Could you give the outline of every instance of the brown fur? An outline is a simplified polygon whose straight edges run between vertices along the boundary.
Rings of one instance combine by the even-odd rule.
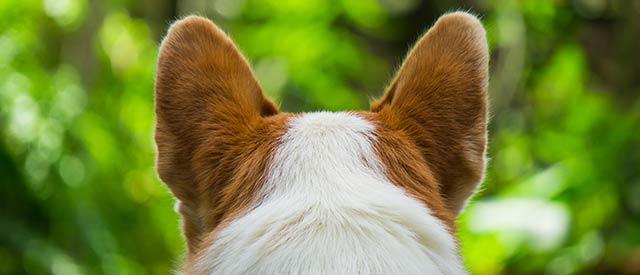
[[[468,197],[474,193],[484,174],[487,133],[488,49],[484,30],[480,22],[474,17],[465,13],[458,12],[443,16],[436,23],[417,43],[408,55],[396,76],[382,98],[372,104],[372,111],[376,112],[386,128],[400,131],[409,140],[417,145],[422,155],[420,162],[427,164],[451,213],[457,215],[463,207]],[[389,170],[396,173],[397,168],[390,165]]]
[[[286,123],[291,114],[279,113],[276,107],[265,98],[247,62],[228,37],[209,20],[192,16],[179,21],[171,27],[161,46],[156,81],[156,141],[158,149],[158,173],[179,201],[178,210],[183,217],[183,225],[189,252],[185,269],[188,274],[202,249],[213,244],[216,230],[260,199],[257,195],[281,136],[286,132]],[[484,30],[477,19],[464,13],[454,13],[442,17],[418,42],[409,54],[383,97],[372,104],[372,112],[360,112],[362,116],[376,125],[378,138],[375,148],[391,181],[422,202],[454,232],[454,218],[483,177],[486,146],[488,56]]]
[[[440,189],[431,169],[425,161],[421,151],[416,144],[404,131],[400,130],[391,129],[387,126],[385,121],[375,113],[364,113],[365,117],[376,125],[377,140],[374,147],[385,169],[386,175],[390,181],[403,189],[410,195],[419,200],[431,210],[432,214],[444,222],[452,233],[455,231],[454,215],[449,211],[441,194]]]
[[[156,83],[156,141],[158,148],[158,172],[162,180],[168,185],[179,201],[178,211],[183,215],[184,229],[190,253],[195,253],[202,238],[228,216],[249,205],[259,187],[273,148],[284,130],[286,115],[278,113],[274,105],[265,98],[248,64],[227,36],[210,21],[199,17],[188,17],[173,25],[161,45]]]

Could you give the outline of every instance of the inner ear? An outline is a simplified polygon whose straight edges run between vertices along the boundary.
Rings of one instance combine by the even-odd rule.
[[[379,113],[390,127],[406,133],[420,149],[425,160],[435,173],[441,191],[447,202],[449,209],[454,213],[459,213],[467,200],[475,191],[484,174],[486,143],[488,70],[488,50],[485,31],[480,22],[475,16],[462,12],[456,12],[442,16],[426,34],[422,36],[410,52],[383,97],[372,103],[372,111]]]

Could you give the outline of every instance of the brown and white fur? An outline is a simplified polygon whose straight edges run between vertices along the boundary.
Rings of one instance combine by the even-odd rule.
[[[465,274],[455,237],[455,219],[483,178],[487,137],[488,49],[484,29],[476,17],[461,11],[442,16],[411,50],[383,97],[373,103],[370,111],[333,113],[327,112],[296,114],[281,112],[264,95],[248,63],[228,36],[207,19],[191,16],[172,24],[161,46],[156,79],[156,133],[158,173],[178,200],[177,210],[182,216],[188,251],[182,272],[186,274]]]

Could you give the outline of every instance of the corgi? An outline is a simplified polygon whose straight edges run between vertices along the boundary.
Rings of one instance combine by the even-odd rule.
[[[462,12],[445,14],[421,37],[410,51],[382,97],[372,102],[370,111],[297,113],[282,112],[264,95],[249,64],[228,36],[208,19],[191,15],[171,25],[160,47],[155,88],[157,171],[177,200],[176,210],[182,217],[187,252],[180,274],[466,274],[457,244],[455,219],[483,180],[487,149],[488,47],[484,27],[475,16]]]

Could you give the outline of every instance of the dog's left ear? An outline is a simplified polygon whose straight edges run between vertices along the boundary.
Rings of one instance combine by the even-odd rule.
[[[158,150],[157,167],[159,175],[180,202],[178,210],[183,216],[190,252],[198,244],[205,228],[216,222],[218,217],[207,216],[208,205],[217,203],[214,199],[224,194],[220,191],[229,181],[240,160],[239,155],[267,118],[278,113],[277,107],[265,97],[248,63],[229,37],[212,22],[202,17],[190,16],[173,24],[162,43],[158,59],[155,93],[156,121],[156,142]]]
[[[399,71],[383,97],[372,104],[372,111],[377,112],[389,127],[402,131],[417,144],[425,160],[433,171],[448,207],[452,213],[457,214],[461,211],[469,197],[474,193],[484,174],[487,136],[488,49],[485,31],[480,22],[475,16],[462,12],[455,12],[441,17],[435,24],[417,43],[408,55]]]

